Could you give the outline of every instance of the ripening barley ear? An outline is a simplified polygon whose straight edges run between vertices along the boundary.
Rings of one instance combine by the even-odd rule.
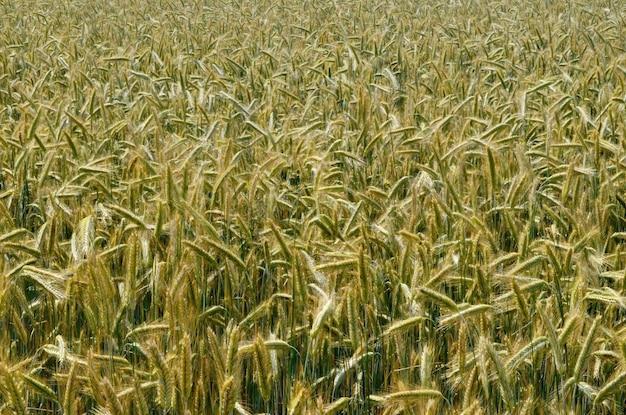
[[[353,350],[357,350],[361,346],[362,332],[362,325],[357,306],[358,302],[358,294],[356,290],[351,290],[347,292],[346,306],[347,310],[348,332],[351,344]]]
[[[107,406],[106,402],[107,402],[105,393],[103,390],[101,382],[103,377],[96,373],[96,369],[99,370],[100,368],[95,365],[89,365],[87,369],[88,378],[88,382],[91,394],[90,394],[93,399],[97,405],[104,408]]]
[[[465,374],[466,358],[468,337],[467,330],[467,326],[464,324],[462,324],[459,329],[458,333],[457,348],[458,361],[459,369],[459,374],[464,377]]]
[[[514,374],[517,369],[530,357],[534,355],[542,356],[542,349],[546,347],[549,343],[548,339],[544,336],[539,336],[521,348],[513,355],[507,360],[506,365],[506,369],[509,374],[512,378],[515,378]]]
[[[372,358],[375,354],[372,352],[367,352],[363,353],[361,350],[357,350],[349,360],[340,363],[338,368],[334,369],[331,373],[336,373],[333,380],[332,396],[336,396],[340,391],[341,387],[345,381],[349,378],[349,374],[356,372],[356,376],[351,379],[357,378],[357,382],[362,373],[360,369],[360,366],[367,363],[366,360]]]
[[[226,373],[236,375],[239,369],[240,361],[239,351],[240,337],[240,330],[238,325],[233,321],[231,321],[228,326],[225,334],[224,341],[225,342],[224,347],[226,350],[226,358],[224,362],[224,366]]]
[[[334,298],[335,294],[333,292],[330,297],[326,298],[325,302],[319,309],[311,326],[311,329],[309,335],[311,339],[316,339],[321,329],[325,323],[329,318],[334,310],[335,302]]]
[[[146,397],[141,384],[138,379],[135,379],[134,384],[134,389],[133,394],[134,392],[133,409],[134,413],[141,415],[149,415],[150,411]]]
[[[178,372],[177,370],[178,385],[183,403],[183,407],[187,409],[191,397],[194,375],[192,367],[192,353],[190,337],[188,333],[185,333],[179,345],[180,351],[180,366]]]
[[[568,379],[566,386],[572,386],[576,387],[576,384],[581,380],[581,376],[584,369],[587,363],[591,353],[591,349],[595,340],[596,340],[595,335],[596,332],[600,323],[600,317],[596,317],[593,321],[582,347],[578,355],[575,366],[570,379]]]
[[[509,411],[512,412],[515,404],[513,394],[509,380],[509,376],[501,359],[499,354],[488,340],[484,338],[481,338],[481,342],[492,362],[493,362],[500,385],[505,403]]]
[[[120,415],[124,414],[124,410],[120,401],[116,394],[116,393],[108,378],[103,378],[100,384],[106,403],[106,407],[112,415]]]
[[[439,401],[444,397],[438,390],[430,389],[415,389],[413,390],[405,390],[380,396],[378,395],[370,395],[368,399],[377,406],[390,409],[393,408],[397,411],[406,411],[424,404],[429,400]]]
[[[150,342],[147,346],[148,356],[151,366],[156,369],[157,379],[158,384],[157,389],[158,402],[161,407],[166,410],[171,408],[173,400],[174,384],[174,376],[169,364],[158,347],[154,342]]]
[[[523,318],[525,322],[530,320],[530,315],[528,309],[527,303],[522,291],[516,279],[512,275],[511,280],[511,285],[519,308]]]
[[[24,385],[28,387],[29,390],[37,396],[44,398],[49,401],[58,404],[58,400],[57,393],[48,386],[33,376],[26,374],[22,373],[21,375]]]
[[[384,337],[391,336],[395,334],[402,334],[408,330],[416,326],[420,326],[427,318],[420,316],[416,316],[405,319],[396,321],[387,328],[382,334]]]
[[[298,380],[291,389],[291,394],[287,407],[288,415],[297,415],[295,414],[306,412],[309,405],[309,392],[307,388],[301,383]]]
[[[479,405],[479,401],[473,391],[474,391],[476,384],[476,380],[479,375],[478,367],[474,366],[469,374],[465,379],[465,384],[463,390],[463,395],[462,408],[464,412],[469,410],[469,409]]]
[[[67,380],[65,384],[65,389],[63,393],[63,410],[64,414],[71,415],[76,414],[77,410],[76,406],[80,399],[75,396],[76,390],[78,389],[77,374],[77,362],[72,362],[70,369],[67,376]]]
[[[77,262],[84,260],[93,252],[93,246],[96,234],[95,225],[95,219],[91,214],[85,218],[81,220],[71,239],[71,249],[74,261]]]
[[[482,396],[484,404],[487,405],[491,398],[490,377],[490,373],[488,364],[488,360],[487,351],[485,346],[485,342],[481,341],[478,348],[477,353],[477,358],[478,376],[482,390]]]
[[[236,396],[234,392],[235,385],[233,376],[228,376],[220,386],[219,393],[219,415],[227,415],[231,414],[235,407],[236,401]]]
[[[623,387],[626,383],[626,371],[622,371],[613,377],[613,379],[605,384],[598,392],[593,402],[594,407],[596,407],[603,403],[607,399],[612,395],[620,392],[621,390],[623,393]]]
[[[564,358],[562,353],[561,346],[559,342],[556,333],[556,329],[552,323],[552,319],[548,315],[544,309],[546,303],[536,305],[540,315],[544,326],[547,333],[547,337],[549,341],[552,353],[555,366],[559,375],[564,375],[565,371]]]
[[[341,412],[347,409],[352,401],[351,398],[346,397],[342,397],[323,407],[322,414],[327,415],[333,415]]]
[[[5,364],[0,362],[0,385],[2,390],[0,391],[9,404],[9,408],[17,414],[22,415],[26,415],[28,412],[27,402],[22,392],[22,386],[15,375],[9,371]]]
[[[430,346],[427,344],[423,349],[420,360],[420,379],[422,388],[427,389],[431,387],[432,377],[433,356],[433,352]]]
[[[254,350],[253,352],[255,368],[255,379],[263,400],[266,402],[270,401],[271,387],[273,376],[271,365],[270,356],[263,340],[261,337],[257,337],[254,343]]]

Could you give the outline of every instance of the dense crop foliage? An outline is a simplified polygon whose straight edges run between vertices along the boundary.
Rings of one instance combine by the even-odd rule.
[[[346,1],[306,0],[217,2],[0,0],[0,410],[4,413],[122,414],[373,413],[379,414],[508,413],[514,414],[621,413],[626,399],[626,181],[626,5],[608,1]]]

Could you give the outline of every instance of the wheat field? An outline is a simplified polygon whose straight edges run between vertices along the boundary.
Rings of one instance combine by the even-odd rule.
[[[622,414],[626,403],[626,117],[626,4],[599,0],[393,1],[297,0],[268,1],[0,0],[0,413],[15,414]]]

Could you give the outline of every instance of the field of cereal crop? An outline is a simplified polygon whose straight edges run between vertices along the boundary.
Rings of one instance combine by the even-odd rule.
[[[626,5],[619,1],[539,0],[388,1],[304,0],[260,1],[0,0],[0,413],[13,414],[549,414],[622,414],[626,393]]]

